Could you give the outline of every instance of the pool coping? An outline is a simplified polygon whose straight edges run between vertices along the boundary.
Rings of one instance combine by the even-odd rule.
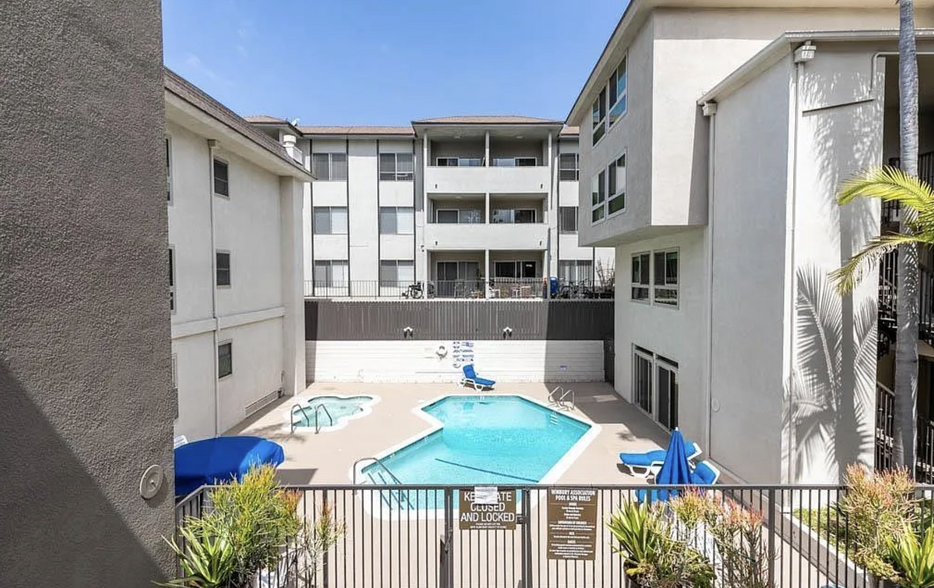
[[[568,470],[573,463],[596,438],[602,430],[601,425],[565,411],[560,411],[545,403],[522,393],[485,394],[473,390],[461,392],[446,393],[420,403],[411,409],[411,412],[429,423],[429,428],[377,453],[373,458],[381,460],[431,435],[444,427],[443,423],[423,409],[449,397],[465,396],[482,397],[518,397],[556,413],[589,426],[588,430],[574,443],[537,483],[504,485],[503,488],[553,484]],[[404,515],[397,512],[394,518],[435,519],[444,516],[444,509],[407,509]],[[364,458],[351,467],[348,474],[351,481],[362,475],[365,468],[373,462]],[[363,507],[372,516],[381,520],[391,520],[393,516],[393,508],[389,508],[385,515],[381,500],[378,514],[371,513],[366,500]],[[530,509],[537,505],[540,493],[535,493],[530,502]],[[473,486],[448,485],[459,488],[473,488]],[[374,492],[359,489],[358,492]],[[373,485],[364,482],[360,485]]]
[[[296,396],[285,415],[286,422],[283,426],[282,430],[290,434],[301,433],[310,433],[315,434],[313,426],[297,426],[292,430],[292,408],[295,404],[308,403],[317,398],[333,397],[334,398],[346,399],[358,397],[369,397],[370,400],[361,405],[362,410],[358,413],[346,416],[338,421],[338,424],[320,428],[319,432],[327,433],[337,431],[346,427],[350,421],[363,418],[373,413],[373,407],[381,401],[381,397],[375,394],[361,393],[359,394],[319,394],[311,396]]]

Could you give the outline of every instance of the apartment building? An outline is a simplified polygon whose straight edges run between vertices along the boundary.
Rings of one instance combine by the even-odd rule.
[[[563,122],[516,116],[476,116],[418,120],[404,127],[295,127],[284,121],[264,116],[247,119],[279,141],[295,142],[309,157],[314,180],[307,189],[305,203],[305,294],[312,297],[506,298],[611,296],[614,267],[612,250],[579,246],[577,238],[578,129],[564,127]],[[551,276],[560,280],[561,286],[545,286]]]
[[[165,160],[167,179],[168,234],[173,377],[179,400],[174,432],[191,440],[219,435],[280,396],[300,392],[305,388],[302,242],[303,200],[310,175],[303,165],[304,156],[292,146],[284,147],[168,69],[165,73]]]
[[[580,125],[580,241],[583,246],[615,247],[617,268],[631,279],[626,289],[617,287],[615,322],[617,391],[669,429],[677,426],[737,478],[753,482],[836,482],[846,463],[873,463],[877,379],[886,377],[877,367],[876,316],[879,293],[875,279],[866,279],[853,295],[840,299],[826,276],[881,229],[879,203],[857,202],[841,209],[834,200],[842,180],[897,155],[897,7],[886,1],[758,2],[754,7],[718,0],[632,0],[570,112],[568,124]],[[923,113],[931,113],[930,69],[932,2],[917,2]],[[922,143],[929,145],[931,128],[922,116]]]

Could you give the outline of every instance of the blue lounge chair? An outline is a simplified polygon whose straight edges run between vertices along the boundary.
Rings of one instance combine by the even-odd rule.
[[[654,477],[660,470],[667,454],[667,450],[662,449],[639,453],[619,453],[621,463],[629,469],[630,474],[636,477],[647,479]],[[688,460],[692,460],[699,456],[702,452],[700,446],[693,442],[684,439],[684,447]]]
[[[493,380],[477,377],[473,364],[468,364],[463,366],[463,372],[464,376],[459,383],[463,386],[472,386],[475,390],[480,391],[486,389],[492,389],[496,382]]]
[[[721,474],[721,472],[712,463],[707,460],[705,460],[698,463],[691,474],[691,483],[699,485],[715,485]]]

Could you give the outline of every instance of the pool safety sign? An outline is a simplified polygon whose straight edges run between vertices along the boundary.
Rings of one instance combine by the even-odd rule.
[[[547,500],[547,514],[548,520],[547,547],[548,559],[559,560],[578,560],[591,561],[595,560],[597,520],[597,491],[590,489],[549,489]]]
[[[461,489],[459,496],[459,530],[515,530],[517,519],[517,499],[516,490],[493,487],[477,487],[470,490]]]

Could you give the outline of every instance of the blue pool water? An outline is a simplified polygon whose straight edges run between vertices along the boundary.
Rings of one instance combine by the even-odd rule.
[[[518,396],[449,396],[422,409],[443,423],[442,428],[380,460],[403,484],[510,485],[525,485],[537,483],[592,426]],[[392,483],[379,464],[373,463],[362,470],[372,483]]]
[[[333,420],[333,425],[324,410],[318,412],[318,422],[322,428],[336,426],[345,418],[363,411],[363,406],[373,401],[373,396],[360,395],[351,397],[321,396],[308,400],[303,410],[294,409],[292,413],[292,420],[296,427],[315,427],[315,411],[317,406],[324,405]]]

